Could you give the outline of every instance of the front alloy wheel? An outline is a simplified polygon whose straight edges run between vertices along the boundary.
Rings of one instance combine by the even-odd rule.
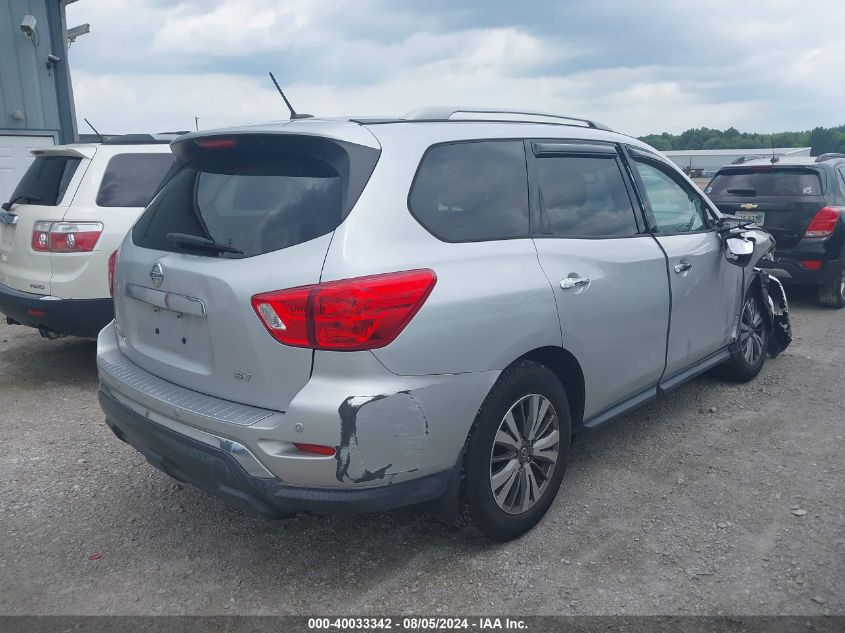
[[[765,332],[766,326],[756,297],[752,296],[747,299],[744,306],[740,326],[740,343],[744,359],[749,366],[756,366],[759,360],[765,353]]]
[[[752,290],[747,297],[743,305],[741,314],[736,348],[729,361],[717,368],[717,372],[727,379],[740,382],[746,382],[754,378],[762,368],[768,352],[769,338],[770,333],[759,295]]]

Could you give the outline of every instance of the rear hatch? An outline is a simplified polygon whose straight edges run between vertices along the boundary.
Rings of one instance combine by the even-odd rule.
[[[284,346],[272,338],[251,306],[251,297],[259,293],[318,283],[333,231],[347,215],[363,189],[380,155],[374,138],[367,132],[371,146],[321,136],[277,133],[273,134],[244,133],[221,136],[202,135],[181,139],[171,146],[182,166],[150,204],[122,245],[116,273],[115,305],[120,347],[128,358],[151,373],[188,388],[225,399],[283,411],[310,377],[313,353],[310,349]]]
[[[60,148],[34,151],[35,158],[12,194],[10,201],[16,201],[0,217],[0,283],[15,290],[44,295],[50,295],[52,271],[51,253],[46,251],[38,252],[32,248],[33,232],[37,222],[61,221],[72,200],[90,161],[96,150],[92,147],[75,148]]]
[[[798,244],[816,213],[825,206],[823,173],[812,168],[800,166],[754,166],[724,168],[719,171],[704,191],[723,213],[753,219],[776,238],[778,250],[789,250]]]

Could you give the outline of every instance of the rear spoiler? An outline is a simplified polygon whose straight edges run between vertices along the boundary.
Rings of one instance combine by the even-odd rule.
[[[78,147],[74,148],[68,147],[55,147],[53,148],[42,148],[31,150],[31,154],[34,156],[61,156],[92,159],[96,151],[96,147]]]

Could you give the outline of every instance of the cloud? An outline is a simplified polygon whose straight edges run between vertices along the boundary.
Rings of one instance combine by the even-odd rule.
[[[107,3],[75,3],[68,6],[69,24],[91,21],[92,31],[69,50],[79,117],[89,116],[110,132],[185,128],[197,115],[208,126],[279,118],[282,104],[265,74],[273,69],[298,109],[324,115],[401,113],[425,105],[450,103],[531,108],[594,117],[630,134],[679,130],[702,125],[760,131],[807,128],[845,123],[839,103],[845,99],[840,60],[845,59],[845,39],[819,39],[819,24],[845,23],[845,3],[818,0],[811,5],[777,0],[751,0],[741,3],[712,0],[704,10],[688,3],[549,2],[526,11],[517,3],[492,0],[483,4],[460,0],[394,3],[381,0],[322,2],[315,0],[264,0],[214,1],[112,0]]]

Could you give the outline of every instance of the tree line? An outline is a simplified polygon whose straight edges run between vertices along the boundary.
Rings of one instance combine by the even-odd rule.
[[[638,138],[659,150],[737,149],[743,148],[756,149],[775,147],[811,147],[813,156],[831,152],[845,153],[845,125],[830,128],[820,127],[805,131],[765,134],[742,132],[733,127],[723,130],[704,127],[691,129],[677,135],[667,133],[646,135]]]

